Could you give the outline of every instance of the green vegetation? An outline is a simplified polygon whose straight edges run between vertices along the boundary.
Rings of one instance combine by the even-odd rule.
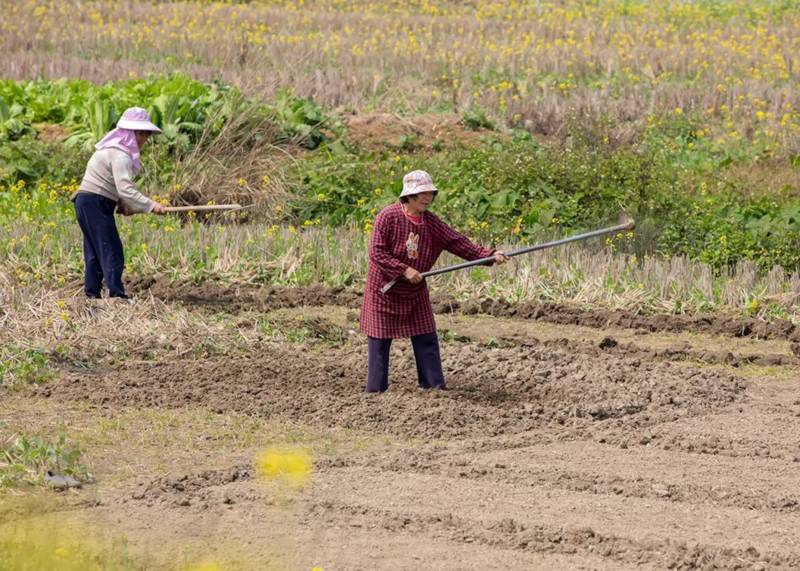
[[[274,104],[266,106],[271,116],[280,126],[280,133],[279,140],[286,140],[302,146],[308,149],[315,149],[327,139],[325,133],[329,128],[339,133],[342,127],[318,105],[311,100],[295,97],[290,89],[284,89],[278,92]]]
[[[16,389],[32,384],[47,382],[54,375],[48,367],[49,359],[43,351],[23,348],[8,344],[2,344],[0,348],[0,387]]]
[[[350,143],[339,121],[311,101],[298,98],[287,89],[280,92],[274,104],[245,99],[236,89],[217,82],[204,84],[180,75],[95,86],[83,81],[0,81],[0,112],[5,119],[0,134],[5,140],[0,151],[0,226],[6,230],[0,252],[24,259],[46,249],[49,238],[63,244],[60,228],[72,217],[66,197],[75,189],[92,144],[112,126],[124,108],[136,104],[147,106],[164,133],[145,153],[144,190],[163,200],[195,202],[225,198],[177,183],[220,161],[196,161],[196,156],[220,141],[219,136],[232,123],[239,134],[228,140],[232,148],[262,132],[267,144],[301,145],[317,151],[281,165],[271,164],[272,179],[285,181],[291,190],[270,214],[292,225],[357,225],[368,230],[375,213],[398,196],[404,171],[422,167],[432,172],[442,191],[435,209],[455,225],[480,239],[502,242],[532,241],[610,224],[622,210],[637,218],[640,230],[635,241],[616,245],[639,254],[685,255],[720,270],[749,259],[765,270],[777,264],[792,270],[800,261],[800,202],[791,185],[800,164],[791,158],[770,164],[773,151],[767,139],[721,144],[709,137],[700,117],[674,112],[650,117],[638,139],[625,144],[609,141],[603,125],[575,125],[569,143],[543,145],[524,131],[488,132],[480,145],[427,151],[420,143],[401,145],[402,151],[367,151]],[[247,188],[253,201],[271,190],[266,173],[260,189],[245,178],[230,181],[229,196]],[[198,280],[215,255],[212,249],[192,254],[187,267],[198,271]],[[465,113],[464,123],[472,129],[490,126],[483,110]],[[756,180],[748,171],[760,172],[775,165],[779,175],[752,188]],[[30,226],[21,234],[20,223],[51,227],[37,242],[20,239],[35,233]],[[169,233],[176,228],[174,219],[147,222]],[[130,243],[132,258],[147,244]],[[42,138],[56,127],[62,139]],[[71,272],[80,269],[79,257],[70,261]],[[265,121],[273,128],[252,131]]]
[[[569,148],[545,146],[520,133],[509,139],[493,138],[478,148],[439,152],[431,157],[421,152],[402,155],[330,149],[297,166],[305,199],[295,203],[297,217],[337,225],[353,222],[369,225],[376,211],[395,200],[400,191],[403,172],[417,167],[431,171],[441,191],[434,209],[453,224],[481,238],[500,242],[537,240],[612,224],[622,210],[637,218],[641,230],[633,249],[638,254],[684,255],[722,270],[742,260],[753,260],[764,270],[776,264],[795,269],[800,261],[800,199],[792,195],[791,187],[751,193],[746,186],[747,180],[736,180],[732,169],[706,167],[720,161],[711,150],[704,156],[663,145],[665,131],[653,129],[639,145],[615,147],[582,140]]]
[[[81,481],[86,481],[88,474],[86,466],[80,462],[82,451],[78,445],[67,441],[66,437],[62,434],[57,440],[53,441],[37,436],[19,435],[14,437],[6,444],[0,447],[0,490],[4,487],[18,486],[23,484],[34,485],[44,485],[46,472],[51,471],[56,474],[71,476]]]
[[[575,126],[571,143],[543,145],[524,131],[489,132],[478,147],[442,149],[431,153],[419,145],[405,144],[401,153],[367,151],[348,143],[346,135],[331,144],[326,136],[343,135],[340,123],[311,101],[298,98],[288,90],[281,91],[273,104],[248,101],[234,88],[215,82],[206,84],[179,75],[96,86],[83,81],[0,82],[1,137],[6,139],[0,151],[0,226],[7,229],[24,221],[66,222],[70,216],[66,198],[75,188],[92,144],[111,128],[123,109],[134,104],[147,106],[164,133],[145,154],[148,168],[142,185],[164,200],[187,199],[187,192],[174,182],[180,159],[211,143],[232,122],[244,136],[261,120],[276,126],[267,136],[271,142],[322,148],[280,168],[275,178],[287,180],[294,191],[277,210],[284,213],[284,223],[298,225],[356,225],[369,229],[374,213],[397,197],[404,171],[422,167],[432,172],[442,191],[435,209],[457,226],[480,238],[503,242],[536,240],[608,224],[623,210],[636,217],[643,231],[627,248],[639,254],[685,255],[721,270],[743,260],[753,260],[764,270],[776,265],[794,269],[800,260],[800,200],[793,195],[793,186],[778,177],[754,191],[747,167],[757,169],[772,156],[768,140],[722,145],[709,139],[698,117],[674,112],[649,118],[640,138],[627,144],[610,143],[602,126]],[[491,127],[482,110],[465,113],[464,123],[471,128]],[[13,243],[18,232],[8,230],[0,251],[25,256]],[[201,269],[214,254],[210,251],[193,256],[189,268]],[[40,135],[55,124],[63,135],[62,140],[43,140]],[[800,166],[790,158],[781,168],[787,181]],[[172,224],[160,221],[155,224],[169,232]],[[28,239],[26,248],[41,250]],[[194,201],[204,197],[193,188]],[[239,178],[239,186],[249,186],[249,181]],[[57,231],[47,235],[59,240]]]
[[[163,131],[162,144],[185,151],[192,142],[196,142],[206,122],[213,119],[215,128],[219,129],[233,111],[231,102],[238,92],[218,83],[203,84],[182,75],[175,75],[169,77],[94,85],[85,81],[73,80],[17,82],[6,80],[0,81],[0,110],[4,107],[10,109],[13,117],[0,128],[0,136],[11,142],[37,133],[36,124],[53,124],[63,126],[69,133],[65,140],[66,146],[91,151],[94,143],[113,127],[126,107],[147,105],[153,118]]]
[[[343,126],[341,118],[284,89],[272,103],[244,97],[237,89],[218,82],[202,83],[179,75],[96,85],[81,81],[0,82],[3,123],[0,152],[0,255],[6,276],[19,286],[46,281],[59,286],[80,278],[82,270],[81,244],[68,197],[76,190],[92,143],[108,129],[127,105],[146,106],[166,133],[145,149],[142,191],[165,202],[246,201],[261,205],[248,213],[249,225],[210,226],[192,217],[135,217],[119,221],[130,275],[162,275],[195,282],[213,279],[294,285],[353,285],[363,279],[363,253],[375,213],[396,199],[404,172],[419,167],[430,171],[441,190],[434,211],[478,240],[506,244],[534,242],[614,223],[619,212],[626,211],[638,220],[637,234],[608,238],[606,249],[632,255],[636,265],[654,257],[683,257],[710,266],[721,277],[739,275],[741,263],[750,262],[764,272],[778,265],[792,272],[800,262],[800,199],[794,193],[800,162],[759,135],[749,140],[712,138],[714,127],[702,116],[675,110],[646,116],[646,125],[629,140],[613,140],[603,122],[572,122],[570,138],[547,142],[521,129],[491,129],[485,112],[476,107],[461,118],[465,129],[483,129],[472,144],[433,145],[422,136],[404,137],[399,146],[360,147]],[[732,302],[721,285],[664,291],[642,266],[625,279],[617,269],[585,271],[575,267],[568,284],[551,281],[565,269],[540,268],[542,283],[549,283],[542,299],[567,299],[589,275],[601,275],[615,296],[639,288],[659,290],[636,302],[639,307],[668,305],[672,311],[695,310]],[[47,366],[39,366],[36,354],[15,353],[4,365],[4,383],[17,386],[46,377]],[[776,274],[771,273],[766,290],[749,282],[736,305],[746,314],[783,311],[766,299],[752,311],[752,302],[790,286],[775,286]],[[529,287],[501,283],[494,284],[493,294],[522,299]],[[56,313],[49,318],[52,327],[69,328],[73,324]],[[487,277],[479,269],[470,274],[475,285]],[[234,223],[240,218],[230,216],[216,220]]]
[[[154,121],[164,133],[154,140],[145,154],[144,185],[159,188],[159,196],[173,189],[182,161],[191,164],[192,155],[220,146],[220,142],[235,145],[241,156],[242,146],[255,148],[262,144],[297,143],[313,149],[325,139],[331,118],[310,100],[297,98],[289,90],[282,92],[273,106],[247,98],[237,89],[219,82],[203,83],[178,74],[159,78],[139,79],[95,85],[79,80],[36,81],[20,82],[0,79],[0,187],[8,187],[22,180],[31,185],[41,180],[58,183],[80,178],[95,143],[114,126],[124,110],[132,106],[142,106],[148,109]],[[233,128],[235,133],[222,133]]]

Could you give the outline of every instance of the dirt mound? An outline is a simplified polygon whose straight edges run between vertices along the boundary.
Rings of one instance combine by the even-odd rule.
[[[147,292],[160,299],[167,301],[177,301],[193,306],[198,306],[234,312],[251,309],[265,311],[289,307],[334,305],[357,308],[361,304],[361,292],[341,287],[312,286],[299,288],[245,284],[222,285],[212,282],[206,282],[201,284],[181,283],[172,283],[168,281],[146,278],[128,282],[128,287],[132,292],[140,294]]]
[[[449,148],[477,146],[482,136],[490,133],[495,136],[499,134],[484,129],[474,130],[465,126],[459,116],[452,114],[430,114],[405,117],[392,113],[356,114],[346,119],[349,140],[361,148],[369,151],[394,150],[410,151],[417,150],[438,150]]]
[[[165,477],[157,478],[147,483],[140,482],[139,487],[122,501],[134,500],[142,501],[149,505],[165,503],[178,507],[199,506],[210,504],[225,504],[229,505],[248,498],[243,498],[242,494],[228,487],[224,491],[220,489],[236,482],[249,481],[252,477],[252,470],[250,466],[243,465],[219,470],[209,470],[193,474],[187,474],[177,477]]]
[[[49,123],[39,123],[34,125],[37,139],[47,143],[62,143],[69,135],[69,130],[61,125]]]
[[[510,336],[499,336],[493,339],[500,346],[515,346],[530,347],[534,346],[559,347],[586,354],[596,355],[603,351],[630,358],[650,360],[701,362],[711,364],[722,364],[734,367],[740,367],[745,365],[774,366],[796,365],[798,361],[797,357],[770,353],[755,353],[737,354],[727,350],[716,350],[694,349],[687,345],[661,348],[646,348],[633,343],[621,343],[612,337],[606,337],[596,344],[564,338],[551,339],[542,341],[534,337],[523,335],[512,335]],[[469,336],[460,336],[457,341],[474,341]]]
[[[470,300],[462,304],[454,300],[440,299],[437,307],[440,312],[460,312],[468,315],[485,314],[496,316],[539,320],[558,324],[587,326],[597,328],[615,327],[641,330],[651,332],[680,332],[689,331],[737,337],[748,337],[764,339],[783,339],[800,340],[800,330],[787,320],[777,319],[773,321],[765,321],[753,318],[747,319],[722,315],[643,315],[621,310],[587,310],[567,305],[530,302],[515,305],[503,300],[484,299],[480,300]]]
[[[435,438],[450,436],[466,437],[510,434],[543,427],[580,432],[605,422],[613,426],[647,426],[709,411],[732,403],[745,387],[737,377],[718,371],[706,371],[671,363],[649,362],[610,354],[582,355],[567,349],[551,347],[488,348],[466,344],[445,344],[442,351],[445,370],[451,390],[431,392],[417,389],[413,357],[407,345],[399,343],[393,348],[392,388],[386,395],[369,395],[361,392],[367,371],[363,345],[349,342],[342,346],[325,349],[274,343],[265,354],[237,358],[138,364],[114,371],[86,374],[65,373],[61,381],[37,389],[40,395],[66,399],[86,399],[99,404],[169,407],[200,405],[219,411],[233,410],[268,417],[275,416],[299,422],[408,436]]]

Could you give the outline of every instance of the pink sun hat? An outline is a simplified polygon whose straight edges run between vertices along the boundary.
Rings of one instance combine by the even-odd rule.
[[[150,116],[145,109],[138,107],[127,108],[117,123],[117,128],[139,131],[148,131],[157,133],[161,133],[161,129],[151,122]]]
[[[431,175],[427,172],[422,170],[415,170],[406,174],[403,179],[403,189],[399,197],[409,196],[427,192],[438,192],[438,188],[433,183]]]

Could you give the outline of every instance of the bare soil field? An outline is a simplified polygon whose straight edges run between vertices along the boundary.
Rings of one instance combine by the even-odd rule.
[[[188,355],[182,358],[62,365],[57,380],[0,400],[0,419],[9,427],[66,427],[84,444],[97,482],[60,496],[60,509],[126,538],[131,548],[152,558],[152,566],[168,568],[179,554],[202,557],[232,569],[482,569],[537,568],[588,569],[665,568],[784,569],[800,567],[800,362],[794,353],[799,331],[789,323],[715,317],[648,316],[556,306],[436,299],[448,391],[417,390],[410,344],[395,342],[389,393],[374,396],[362,393],[366,373],[365,342],[357,332],[358,293],[347,289],[179,286],[153,281],[131,285],[139,296],[151,295],[196,312],[247,319],[258,315],[304,332],[292,341],[266,343],[256,351],[223,355]],[[315,456],[312,484],[301,490],[285,490],[256,477],[253,458],[269,442],[310,446]]]
[[[454,114],[425,114],[412,117],[404,117],[394,113],[360,113],[345,118],[345,123],[348,130],[349,139],[361,148],[374,151],[388,149],[405,150],[411,148],[423,148],[428,151],[438,148],[468,147],[475,146],[486,134],[500,138],[504,135],[483,129],[470,129],[464,125],[462,118]]]

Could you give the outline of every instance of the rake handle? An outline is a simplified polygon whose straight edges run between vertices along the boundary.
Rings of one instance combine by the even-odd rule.
[[[506,257],[513,257],[532,252],[546,249],[562,245],[569,243],[603,235],[633,230],[635,227],[635,222],[631,220],[622,224],[592,231],[553,241],[522,248],[505,254]],[[420,274],[425,278],[487,263],[495,260],[494,256],[490,256],[429,271]],[[381,288],[381,293],[385,294],[399,281],[396,279],[389,282]]]

